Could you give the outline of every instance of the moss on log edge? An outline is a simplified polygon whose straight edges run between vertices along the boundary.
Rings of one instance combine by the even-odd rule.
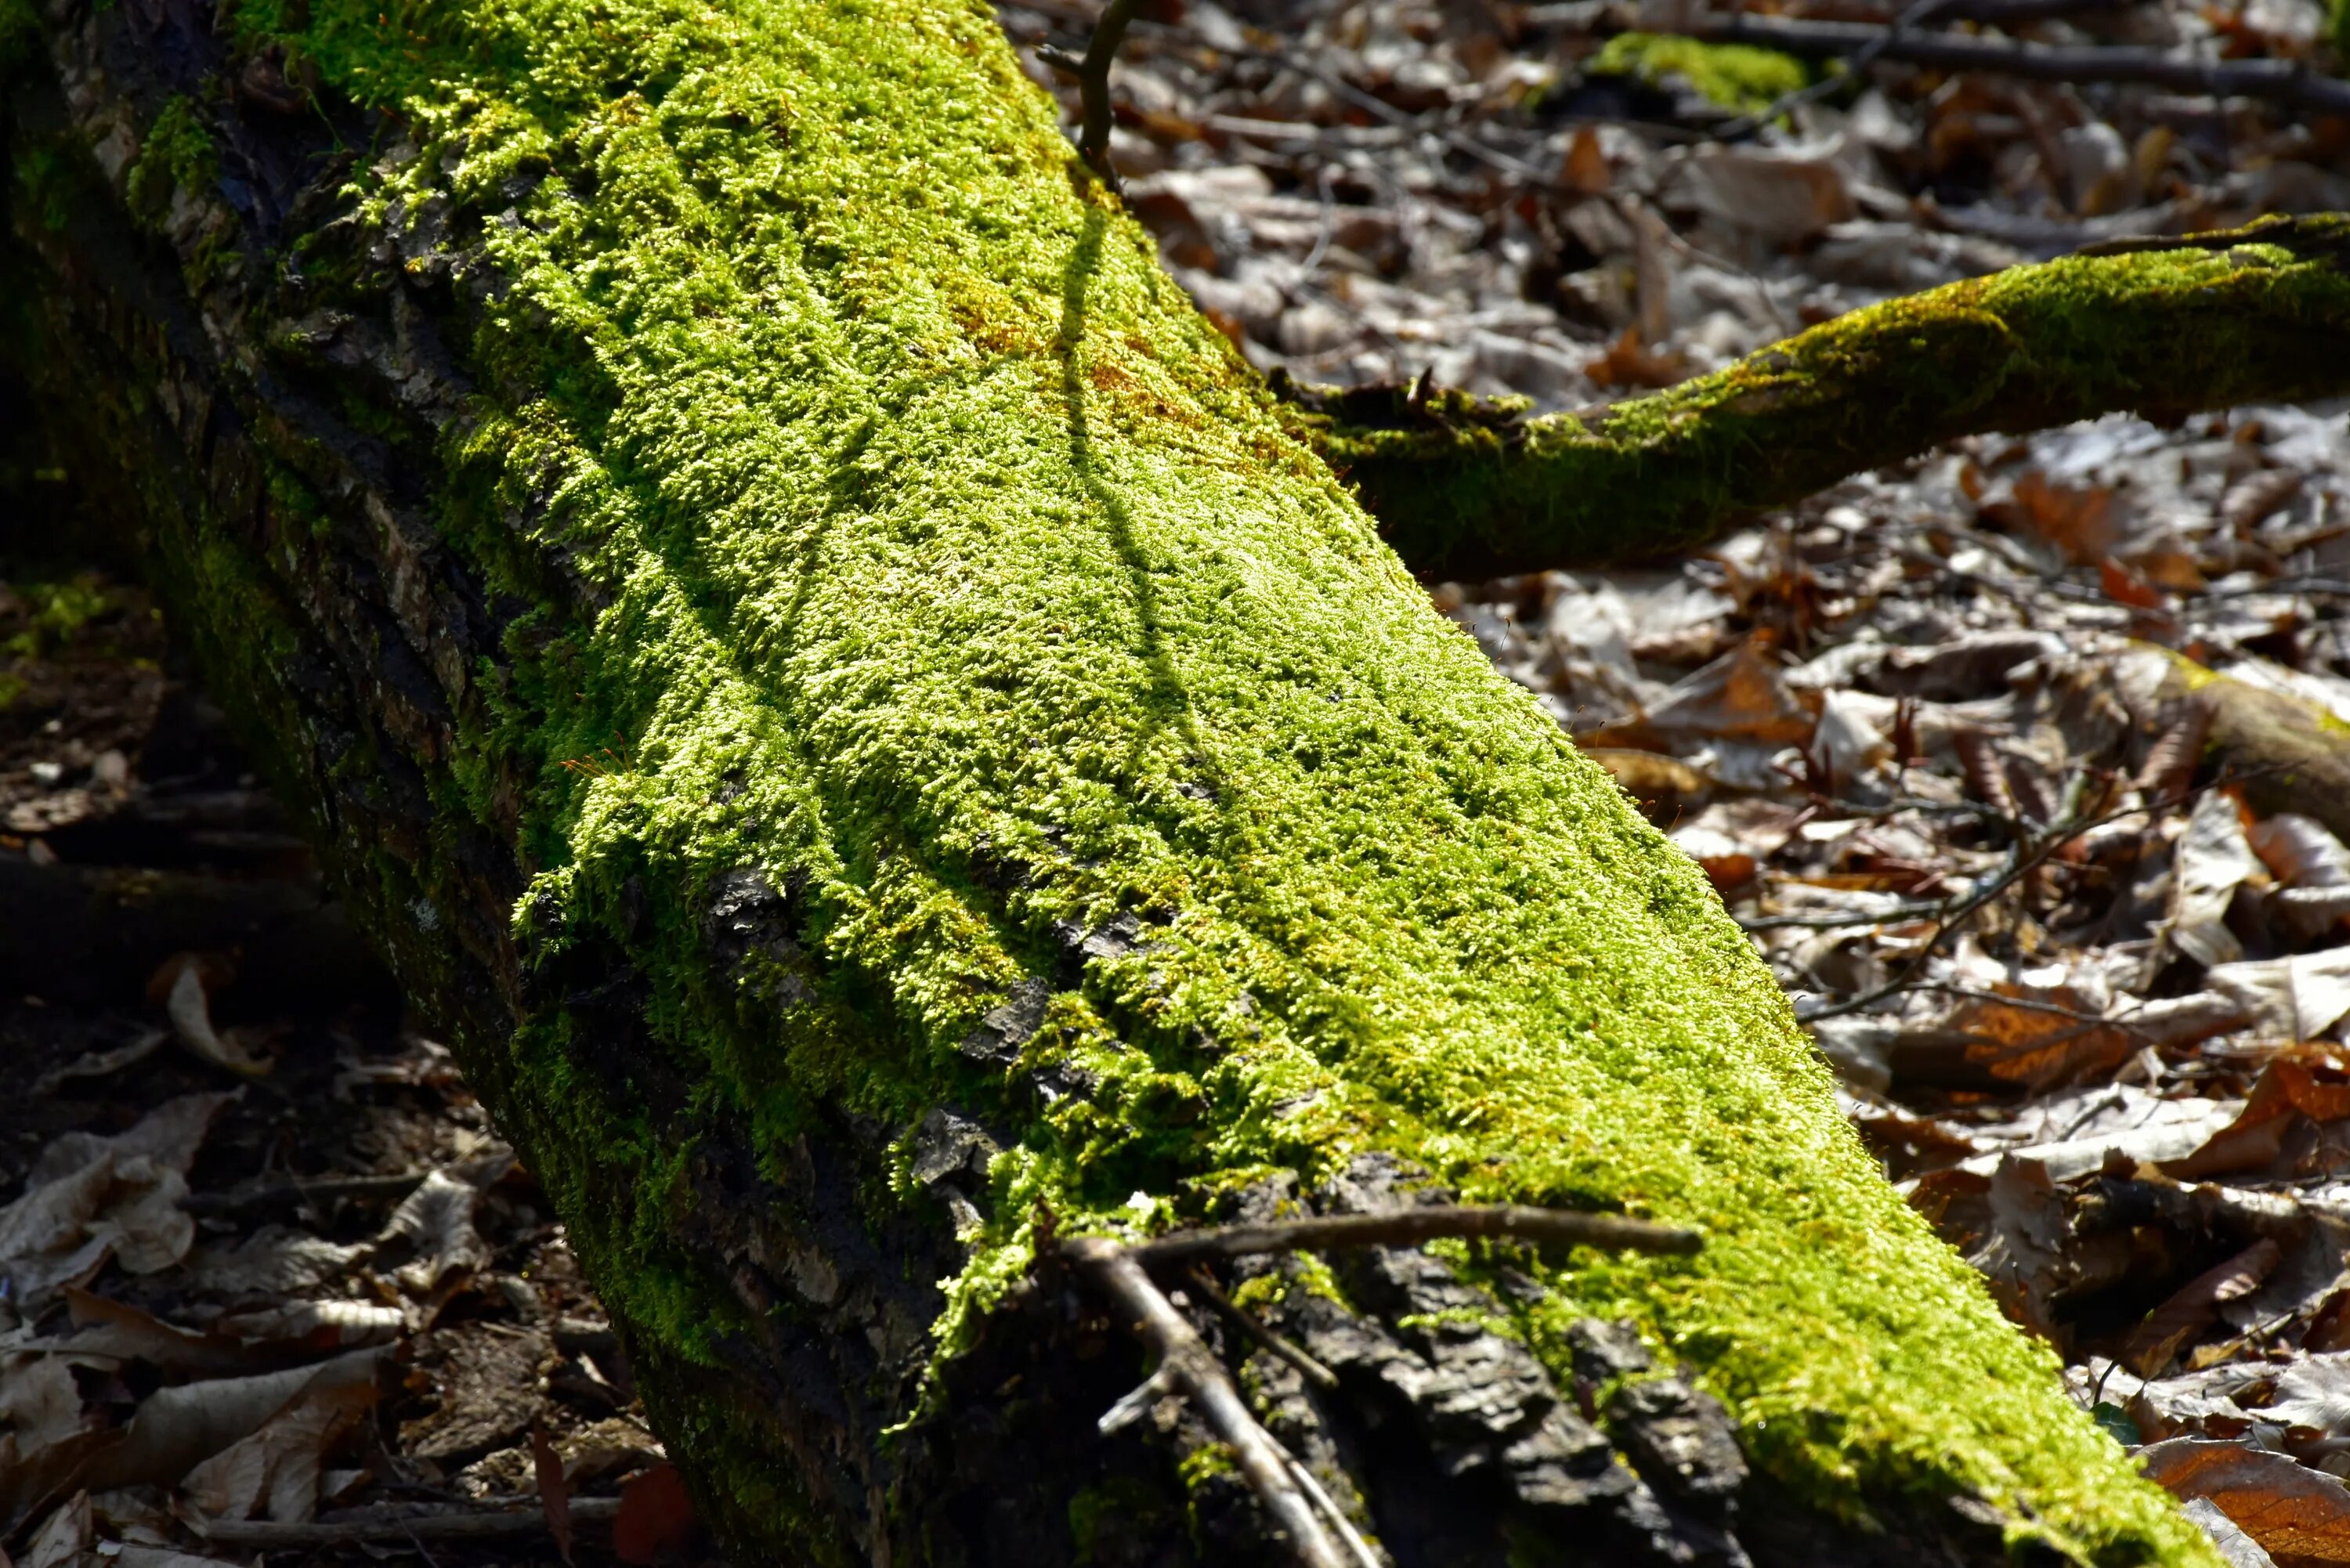
[[[1783,996],[1700,876],[1427,598],[1066,145],[983,7],[764,0],[241,0],[235,79],[326,104],[319,165],[272,239],[191,171],[246,155],[226,90],[120,101],[97,89],[121,13],[56,0],[40,28],[79,90],[61,130],[177,259],[189,304],[109,317],[115,347],[171,369],[155,401],[88,417],[170,427],[211,487],[139,475],[161,574],[224,694],[241,703],[343,884],[421,999],[453,1017],[466,1068],[548,1189],[641,1368],[663,1430],[744,1552],[930,1556],[921,1499],[890,1493],[889,1436],[824,1404],[843,1388],[918,1428],[941,1366],[1026,1275],[1039,1213],[1067,1232],[1139,1237],[1278,1178],[1390,1153],[1473,1199],[1606,1208],[1705,1231],[1697,1259],[1452,1254],[1465,1278],[1515,1266],[1545,1289],[1492,1295],[1492,1324],[1566,1380],[1576,1318],[1627,1317],[1730,1404],[1750,1458],[1785,1493],[1854,1521],[1955,1496],[1989,1504],[2007,1535],[2095,1564],[2215,1564],[2210,1545],[2061,1392],[2054,1356],[2022,1338],[1864,1156]],[[20,124],[12,146],[17,235],[52,267],[51,311],[105,281],[76,265],[79,214],[53,202],[58,152]],[[725,1391],[749,1345],[854,1345],[839,1270],[877,1257],[856,1377]],[[954,1203],[927,1170],[923,1129],[946,1111],[993,1135]],[[767,1196],[760,1230],[713,1237],[708,1216],[727,1181]],[[826,1189],[827,1149],[869,1136],[889,1158]],[[902,1276],[942,1251],[957,1262],[940,1286]],[[926,1312],[903,1336],[895,1287]]]
[[[1697,546],[1762,511],[1793,504],[1852,473],[1898,462],[1960,435],[2038,430],[2122,410],[2164,419],[2251,402],[2302,400],[2350,393],[2350,217],[2269,217],[2239,230],[2129,243],[1960,282],[1853,312],[1665,391],[1587,411],[1534,417],[1525,400],[1381,388],[1348,391],[1283,386],[1287,422],[1349,480],[1399,555],[1424,577],[1468,579],[1666,555]]]

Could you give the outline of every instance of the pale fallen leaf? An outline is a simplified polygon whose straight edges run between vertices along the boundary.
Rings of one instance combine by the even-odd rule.
[[[2252,1537],[2237,1525],[2211,1500],[2198,1497],[2185,1501],[2180,1511],[2205,1531],[2230,1568],[2277,1568],[2274,1560]]]
[[[23,1568],[70,1568],[92,1558],[93,1525],[88,1492],[81,1491],[52,1511],[35,1534],[24,1555]]]
[[[2241,944],[2223,921],[2237,889],[2248,879],[2262,874],[2262,867],[2246,838],[2237,802],[2222,792],[2211,791],[2199,799],[2175,851],[2174,877],[2168,923],[2170,940],[2178,950],[2206,966],[2227,964],[2242,957]]]
[[[2277,959],[2217,964],[2207,971],[2206,985],[2241,1006],[2250,1017],[2250,1027],[2265,1038],[2298,1042],[2318,1039],[2350,1012],[2350,948],[2336,948]]]
[[[259,1429],[271,1416],[304,1394],[361,1386],[372,1390],[386,1351],[373,1348],[348,1352],[317,1366],[248,1376],[165,1386],[150,1395],[140,1406],[120,1443],[92,1465],[88,1481],[96,1487],[177,1483],[196,1466]]]
[[[240,1030],[216,1031],[210,1018],[205,964],[193,954],[180,954],[166,961],[156,981],[164,992],[166,1010],[178,1040],[198,1057],[244,1077],[261,1077],[274,1070],[274,1060],[254,1054]]]
[[[324,1458],[377,1400],[377,1385],[371,1378],[306,1388],[269,1417],[259,1428],[188,1471],[181,1486],[192,1504],[209,1519],[247,1519],[264,1516],[281,1522],[305,1522],[317,1512]]]
[[[2293,1363],[2278,1374],[2274,1393],[2262,1416],[2288,1426],[2329,1434],[2350,1432],[2350,1354],[2312,1355]]]
[[[194,1220],[178,1206],[186,1193],[184,1175],[215,1115],[233,1095],[188,1095],[166,1103],[122,1134],[107,1137],[74,1131],[53,1139],[27,1174],[26,1192],[0,1212],[0,1270],[21,1313],[28,1305],[36,1309],[65,1283],[88,1278],[111,1255],[128,1272],[153,1273],[183,1259],[194,1240]]]
[[[2247,832],[2248,842],[2280,881],[2297,888],[2350,887],[2350,852],[2330,830],[2314,819],[2296,813],[2282,813],[2254,825]]]
[[[473,1226],[473,1218],[481,1189],[444,1168],[433,1171],[398,1208],[377,1239],[379,1247],[404,1241],[414,1248],[415,1257],[396,1271],[395,1279],[411,1295],[428,1294],[443,1276],[452,1272],[474,1272],[486,1264],[490,1253]]]
[[[188,1261],[188,1273],[195,1288],[209,1294],[234,1298],[250,1295],[291,1294],[311,1290],[345,1273],[372,1249],[368,1243],[344,1245],[273,1224],[230,1246],[207,1245],[196,1248]]]

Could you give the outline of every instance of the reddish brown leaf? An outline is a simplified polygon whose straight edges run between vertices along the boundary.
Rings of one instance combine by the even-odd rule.
[[[535,1472],[544,1513],[559,1555],[567,1566],[573,1562],[572,1548],[573,1532],[569,1497],[562,1462],[542,1422],[534,1420],[530,1433]]]
[[[2148,1477],[2181,1499],[2207,1498],[2277,1560],[2312,1564],[2350,1563],[2350,1490],[2335,1477],[2303,1466],[2285,1455],[2233,1443],[2179,1438],[2154,1444],[2139,1452],[2140,1467]]]
[[[2252,1293],[2281,1262],[2281,1249],[2275,1240],[2266,1238],[2189,1282],[2151,1313],[2133,1334],[2122,1356],[2124,1362],[2142,1376],[2152,1376],[2168,1365],[2182,1345],[2211,1322],[2220,1305]]]
[[[637,1568],[653,1568],[681,1557],[690,1546],[698,1527],[695,1513],[680,1473],[671,1463],[663,1462],[638,1474],[624,1484],[613,1534],[615,1554]]]

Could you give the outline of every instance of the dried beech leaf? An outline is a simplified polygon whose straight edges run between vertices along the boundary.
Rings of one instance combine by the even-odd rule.
[[[2179,1498],[2207,1498],[2274,1558],[2318,1564],[2350,1563],[2350,1490],[2331,1475],[2307,1468],[2285,1455],[2234,1443],[2180,1438],[2156,1443],[2139,1452],[2139,1464],[2147,1476]]]

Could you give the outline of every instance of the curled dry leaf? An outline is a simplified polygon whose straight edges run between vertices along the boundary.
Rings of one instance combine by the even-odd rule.
[[[209,992],[225,980],[224,971],[199,955],[182,953],[165,961],[151,983],[151,994],[159,993],[179,1041],[198,1057],[241,1076],[260,1077],[271,1072],[275,1064],[270,1058],[254,1054],[242,1030],[216,1031],[210,1018]]]
[[[184,1175],[215,1115],[233,1095],[183,1096],[159,1107],[126,1132],[109,1137],[71,1132],[54,1140],[28,1173],[26,1192],[0,1212],[0,1272],[19,1311],[44,1305],[58,1289],[91,1277],[110,1256],[133,1273],[153,1273],[184,1258],[194,1240],[194,1222],[178,1205],[186,1192]]]

